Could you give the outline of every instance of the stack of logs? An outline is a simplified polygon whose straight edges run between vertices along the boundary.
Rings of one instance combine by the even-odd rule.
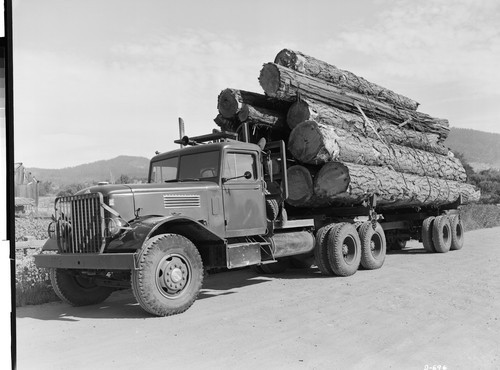
[[[473,186],[465,183],[466,175],[464,167],[443,144],[449,132],[449,122],[417,111],[418,103],[406,97],[368,81],[352,73],[296,51],[285,49],[277,54],[274,63],[265,63],[258,79],[266,95],[235,89],[224,89],[218,97],[218,115],[214,120],[223,130],[237,132],[244,121],[249,123],[252,143],[264,137],[268,140],[285,140],[293,163],[288,169],[289,189],[288,203],[295,207],[325,207],[363,204],[373,193],[377,196],[378,208],[437,206],[452,203],[462,196],[462,202],[478,201],[479,194]]]

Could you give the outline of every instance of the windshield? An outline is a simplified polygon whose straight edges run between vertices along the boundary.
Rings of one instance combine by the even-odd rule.
[[[152,162],[150,181],[152,183],[160,183],[174,181],[198,181],[196,180],[218,182],[219,172],[219,151],[211,151],[198,153],[182,155],[179,157],[174,157],[158,161]]]

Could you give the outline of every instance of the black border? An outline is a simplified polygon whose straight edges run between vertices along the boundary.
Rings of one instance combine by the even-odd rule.
[[[14,154],[14,120],[13,87],[13,73],[12,10],[12,0],[4,0],[4,26],[5,36],[2,41],[5,54],[5,104],[6,134],[6,189],[7,195],[6,224],[7,239],[10,244],[10,253],[11,291],[11,311],[10,315],[11,323],[11,351],[12,369],[16,369],[17,362],[16,359],[16,328],[15,303],[15,226],[13,221],[10,216],[14,211],[14,178],[13,174]]]

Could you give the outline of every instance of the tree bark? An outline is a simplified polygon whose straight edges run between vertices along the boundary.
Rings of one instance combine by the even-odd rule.
[[[398,172],[415,174],[421,176],[428,176],[460,181],[466,181],[465,169],[457,158],[435,154],[420,150],[394,144],[387,145],[380,141],[355,134],[342,129],[309,120],[298,125],[291,132],[288,143],[288,149],[299,162],[310,164],[319,164],[334,161],[338,161],[362,164],[368,166],[387,166]]]
[[[438,142],[439,137],[437,134],[420,132],[412,129],[400,128],[383,120],[369,119],[371,127],[361,115],[341,110],[323,103],[305,99],[302,99],[292,104],[287,114],[287,123],[291,129],[295,128],[298,124],[307,120],[314,120],[319,123],[336,127],[351,132],[357,136],[365,136],[374,139],[381,139],[387,142],[427,151],[443,155],[447,155],[449,151],[446,147]]]
[[[445,140],[449,132],[449,125],[447,120],[432,117],[424,113],[398,108],[392,105],[364,95],[340,88],[332,84],[316,78],[308,76],[285,67],[272,63],[266,63],[260,72],[259,81],[266,94],[272,97],[288,101],[294,101],[299,96],[322,102],[343,110],[351,112],[358,112],[361,108],[368,117],[378,119],[384,119],[391,124],[402,125],[407,125],[418,131],[438,134],[441,140]]]
[[[240,111],[245,103],[254,106],[258,106],[267,109],[284,112],[287,111],[291,103],[272,98],[268,96],[252,92],[242,90],[227,88],[220,93],[218,97],[218,105],[217,107],[220,114],[225,118],[234,118]]]
[[[332,65],[299,52],[288,49],[284,49],[276,55],[274,63],[278,64],[309,76],[315,77],[338,86],[342,88],[346,88],[358,93],[371,96],[377,99],[404,109],[416,110],[420,104],[413,100],[381,86],[370,82],[363,78],[356,75],[349,71],[339,69]]]
[[[464,203],[473,202],[479,200],[479,193],[474,186],[466,183],[428,177],[400,173],[384,167],[365,166],[351,163],[329,162],[323,166],[313,179],[314,188],[313,193],[310,197],[287,199],[288,203],[296,207],[305,207],[320,208],[332,206],[360,205],[372,195],[377,195],[377,209],[386,209],[398,207],[407,207],[440,206],[455,202],[461,194]],[[293,189],[297,182],[289,182],[290,194],[301,194]]]

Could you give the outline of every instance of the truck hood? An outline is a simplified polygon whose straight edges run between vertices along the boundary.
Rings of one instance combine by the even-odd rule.
[[[146,184],[115,184],[94,186],[84,189],[76,194],[95,193],[100,192],[104,197],[108,197],[110,195],[132,193],[166,192],[191,190],[204,190],[218,188],[217,184],[213,182],[203,181],[192,181],[188,182],[179,182],[160,184],[154,184],[150,183]]]
[[[207,219],[208,215],[206,214],[214,202],[221,203],[220,187],[215,182],[199,181],[191,181],[189,182],[182,182],[159,184],[123,184],[93,186],[82,191],[79,193],[95,193],[99,192],[103,195],[110,207],[116,210],[124,220],[131,221],[137,217],[183,215],[197,220],[202,219]]]

